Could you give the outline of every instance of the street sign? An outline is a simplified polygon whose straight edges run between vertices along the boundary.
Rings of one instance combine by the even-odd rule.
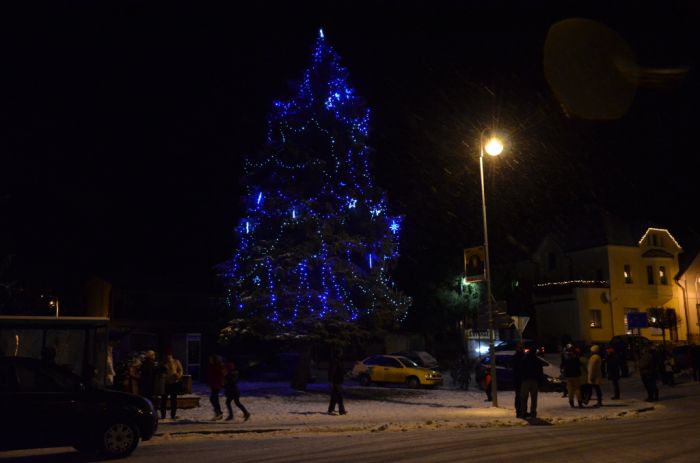
[[[476,282],[485,280],[485,252],[483,246],[479,246],[475,247],[464,249],[464,255],[465,277],[467,282]]]
[[[636,328],[646,328],[649,326],[647,312],[629,312],[627,315],[627,324],[629,329]]]

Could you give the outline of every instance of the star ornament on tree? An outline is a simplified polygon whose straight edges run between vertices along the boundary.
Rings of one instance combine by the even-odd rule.
[[[397,234],[400,229],[400,225],[394,220],[393,219],[389,228],[393,234]]]

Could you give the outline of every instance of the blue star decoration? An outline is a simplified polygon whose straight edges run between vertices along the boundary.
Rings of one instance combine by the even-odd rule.
[[[400,227],[400,226],[396,221],[392,221],[390,227],[389,227],[392,233],[395,234],[399,231]]]
[[[260,285],[261,280],[259,276],[256,275],[253,279],[253,281],[256,285]]]

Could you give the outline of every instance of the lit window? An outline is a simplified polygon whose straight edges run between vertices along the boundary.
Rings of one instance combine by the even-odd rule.
[[[660,266],[659,269],[659,276],[660,284],[667,285],[668,283],[667,277],[666,275],[666,271],[664,266]]]
[[[638,328],[630,328],[629,326],[628,319],[627,315],[631,313],[636,313],[640,311],[636,308],[626,308],[625,311],[624,323],[625,327],[626,334],[630,335],[635,334],[640,334],[640,329]]]
[[[631,268],[629,264],[625,264],[624,267],[624,279],[626,284],[632,284]]]
[[[594,310],[590,310],[590,327],[593,328],[602,328],[602,314],[601,310],[593,309]]]

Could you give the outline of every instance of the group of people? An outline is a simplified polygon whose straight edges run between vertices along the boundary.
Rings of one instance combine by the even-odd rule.
[[[170,419],[177,419],[177,396],[182,390],[182,380],[184,373],[181,362],[173,357],[172,352],[167,351],[162,362],[157,362],[155,350],[148,350],[142,358],[134,357],[128,365],[122,379],[122,387],[124,391],[143,396],[155,403],[155,398],[160,396],[160,411],[161,419],[165,419],[168,401],[170,404]]]
[[[571,408],[575,406],[574,398],[579,408],[587,404],[594,391],[598,402],[594,406],[602,406],[602,397],[601,384],[604,377],[611,382],[613,389],[611,400],[620,400],[620,388],[619,381],[626,369],[626,359],[622,356],[612,347],[607,348],[604,360],[600,354],[600,347],[596,345],[591,346],[588,360],[583,356],[580,349],[568,343],[562,353],[561,373],[566,385],[564,395],[568,397]],[[676,368],[675,361],[671,352],[660,348],[653,344],[640,350],[638,362],[638,370],[647,394],[646,401],[657,401],[659,397],[659,390],[657,382],[660,378],[663,384],[671,386],[675,385],[674,377]]]
[[[220,394],[223,389],[226,400],[226,405],[228,413],[226,420],[234,420],[232,401],[243,413],[244,422],[250,419],[251,415],[240,400],[240,391],[238,383],[239,379],[239,373],[234,362],[230,361],[224,363],[218,355],[210,354],[206,375],[207,383],[210,389],[210,401],[214,411],[214,415],[213,420],[219,420],[223,419],[223,413],[220,402]]]
[[[589,358],[582,355],[581,349],[570,343],[565,346],[562,352],[560,369],[565,386],[563,397],[567,397],[571,408],[582,408],[587,405],[594,390],[597,400],[593,407],[599,407],[603,405],[602,391],[601,386],[603,375],[603,361],[600,354],[600,347],[596,345],[591,346]],[[622,366],[619,358],[613,348],[608,348],[606,354],[605,370],[608,378],[613,383],[613,395],[610,400],[620,400],[619,380]]]
[[[241,394],[238,383],[239,379],[239,373],[234,362],[230,361],[225,362],[217,355],[212,354],[209,358],[206,377],[210,392],[210,400],[214,413],[213,420],[217,421],[223,419],[223,413],[220,401],[220,394],[223,389],[226,400],[225,404],[228,412],[227,420],[234,420],[234,414],[232,402],[243,412],[244,421],[250,420],[251,414],[240,401]],[[331,360],[328,375],[330,387],[330,401],[327,414],[336,415],[335,409],[337,405],[339,416],[348,414],[344,405],[342,384],[345,377],[345,371],[340,353],[336,353]]]

